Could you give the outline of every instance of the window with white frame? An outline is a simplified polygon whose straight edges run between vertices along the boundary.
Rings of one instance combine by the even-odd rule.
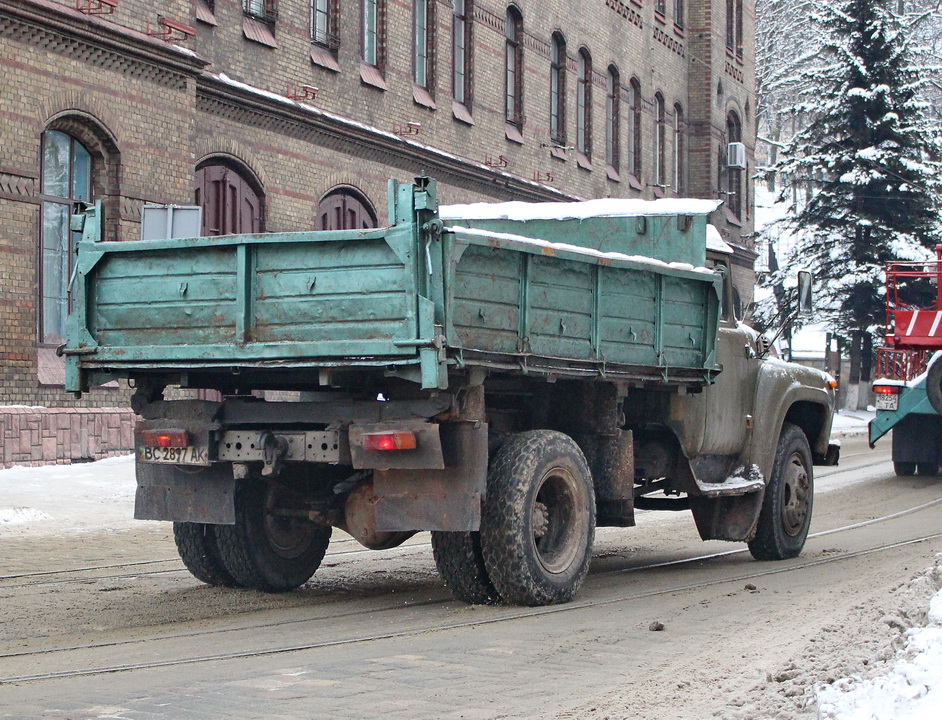
[[[592,92],[592,67],[591,56],[587,48],[582,47],[579,51],[577,63],[577,132],[576,141],[577,151],[587,158],[591,156],[592,148],[591,125]]]
[[[242,5],[244,14],[253,18],[269,23],[274,23],[277,18],[277,0],[242,0]]]
[[[69,286],[78,234],[70,230],[70,220],[73,204],[78,201],[89,203],[92,199],[92,158],[88,150],[74,137],[59,131],[48,131],[42,134],[41,169],[41,271],[39,275],[40,308],[39,313],[39,342],[47,344],[58,344],[64,342],[70,301]]]
[[[508,6],[505,21],[505,118],[508,124],[515,126],[518,130],[523,128],[523,19],[519,10],[514,6]]]
[[[454,100],[466,106],[470,105],[471,93],[471,24],[468,19],[471,8],[472,0],[454,0],[452,24],[453,37],[452,58],[452,88]]]
[[[365,64],[382,68],[383,61],[383,30],[382,25],[384,17],[384,9],[382,0],[362,0],[362,59]]]
[[[416,85],[422,88],[431,89],[432,63],[431,50],[433,45],[431,36],[434,26],[433,14],[435,0],[414,0],[414,30],[413,37],[414,41],[413,72],[413,79]]]
[[[552,35],[551,46],[550,91],[550,134],[552,142],[560,146],[565,146],[566,142],[565,109],[566,49],[566,43],[562,34],[557,32]]]
[[[338,17],[337,16],[339,0],[311,0],[311,38],[312,42],[330,49],[336,49],[339,44],[339,36],[337,32]]]
[[[640,181],[642,169],[642,102],[640,81],[634,77],[630,79],[629,89],[628,166],[630,173]]]
[[[654,145],[654,184],[658,187],[663,188],[667,186],[665,157],[666,145],[666,113],[664,99],[659,91],[655,96],[654,101],[655,131],[653,135]]]

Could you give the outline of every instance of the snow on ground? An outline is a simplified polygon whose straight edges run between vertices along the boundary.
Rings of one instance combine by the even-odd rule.
[[[132,519],[135,487],[133,455],[86,464],[0,469],[0,538],[41,537],[45,535],[119,530],[141,525]],[[889,674],[868,678],[850,677],[816,688],[819,720],[935,720],[942,715],[942,590],[931,598],[925,626],[908,629]],[[835,416],[833,436],[840,437],[863,433],[874,412],[843,411]],[[936,566],[926,572],[942,572],[941,554]]]
[[[133,520],[133,502],[136,486],[132,455],[83,464],[19,467],[0,470],[0,538],[28,537],[84,531],[126,529],[139,522]]]
[[[942,714],[942,589],[930,598],[925,627],[913,627],[905,631],[889,673],[870,678],[850,677],[817,687],[818,720],[937,720]],[[941,554],[936,557],[936,565],[929,568],[914,580],[906,590],[918,595],[920,585],[934,581],[934,586],[938,587],[939,564],[942,560]]]
[[[875,416],[875,411],[870,409],[863,411],[844,409],[835,413],[833,418],[831,435],[832,439],[837,439],[854,435],[861,435],[866,434],[868,424]]]

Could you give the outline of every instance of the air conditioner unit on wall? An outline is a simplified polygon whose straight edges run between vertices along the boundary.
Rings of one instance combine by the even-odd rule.
[[[727,147],[727,167],[735,169],[746,169],[746,158],[745,145],[740,142],[730,142]]]

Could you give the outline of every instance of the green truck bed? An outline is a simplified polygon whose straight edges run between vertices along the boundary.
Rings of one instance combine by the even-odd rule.
[[[716,374],[715,352],[720,286],[718,277],[703,267],[706,214],[630,211],[628,215],[584,219],[512,221],[439,216],[434,181],[420,180],[415,186],[389,182],[390,226],[373,230],[287,233],[127,242],[102,242],[100,206],[74,221],[83,228],[73,285],[74,309],[69,319],[66,390],[77,392],[118,377],[139,378],[153,372],[193,386],[215,386],[225,377],[265,372],[267,387],[300,388],[319,385],[318,369],[368,369],[413,381],[425,388],[447,388],[449,370],[473,367],[563,377],[606,377],[702,385]],[[669,265],[658,251],[684,261]]]

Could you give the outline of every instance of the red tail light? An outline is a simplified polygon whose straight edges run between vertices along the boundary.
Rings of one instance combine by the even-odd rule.
[[[384,432],[382,433],[373,433],[363,435],[363,448],[370,451],[385,451],[412,450],[417,448],[416,435],[412,432]]]
[[[187,431],[183,430],[166,430],[164,431],[145,431],[141,433],[141,439],[144,446],[149,447],[189,447],[189,436]]]
[[[900,394],[900,389],[901,389],[899,385],[879,385],[875,384],[872,389],[874,393],[879,394],[885,395],[896,394]]]

